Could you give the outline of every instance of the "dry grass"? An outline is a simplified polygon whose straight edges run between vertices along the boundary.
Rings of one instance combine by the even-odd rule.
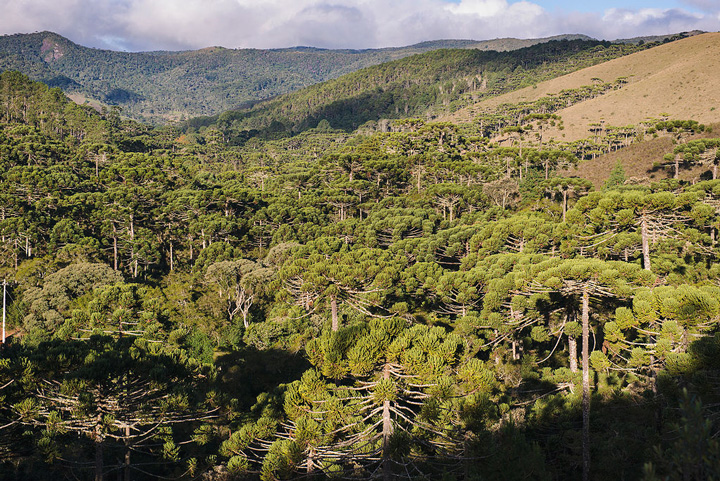
[[[564,130],[548,133],[559,140],[572,141],[588,137],[589,124],[604,120],[607,126],[622,126],[636,124],[650,118],[660,118],[663,113],[674,119],[690,119],[709,124],[720,122],[720,89],[717,85],[717,80],[720,75],[720,33],[706,33],[666,44],[598,65],[549,81],[538,84],[536,88],[526,88],[478,103],[440,120],[459,122],[471,120],[478,111],[492,108],[500,104],[536,100],[546,95],[591,84],[594,77],[609,82],[621,77],[627,77],[629,83],[623,88],[592,100],[580,103],[559,112],[564,122]]]
[[[578,166],[561,173],[561,175],[575,176],[591,180],[597,189],[601,188],[618,162],[623,166],[625,177],[639,183],[647,183],[669,177],[669,172],[664,170],[653,170],[653,163],[661,161],[666,153],[671,152],[673,148],[673,140],[667,136],[635,144],[608,154],[600,156],[595,159],[581,162]]]
[[[589,138],[589,124],[604,122],[604,126],[619,126],[636,125],[646,120],[666,116],[671,119],[694,120],[708,125],[720,123],[720,89],[717,82],[720,77],[720,33],[706,33],[666,44],[575,72],[565,76],[481,102],[439,120],[457,122],[470,122],[478,112],[491,109],[501,104],[536,100],[547,95],[592,84],[593,77],[609,82],[621,77],[626,77],[629,83],[623,88],[557,112],[563,118],[564,130],[547,131],[546,136],[562,142]],[[622,164],[627,177],[643,183],[655,181],[673,176],[671,170],[653,168],[653,164],[662,161],[663,155],[673,150],[673,140],[661,137],[632,145],[618,151],[584,162],[563,174],[580,176],[592,181],[598,188],[602,186],[617,162]],[[694,182],[703,172],[698,168],[681,171],[680,178]],[[712,137],[720,137],[720,127],[715,125]]]
[[[603,186],[612,170],[619,162],[623,167],[626,179],[633,183],[646,184],[668,178],[672,178],[673,172],[671,168],[657,168],[656,164],[662,162],[664,155],[672,152],[675,144],[671,136],[663,136],[632,144],[622,149],[600,156],[595,159],[582,162],[576,167],[560,173],[560,175],[581,177],[590,180],[598,190]],[[680,179],[692,182],[698,181],[703,174],[708,175],[708,169],[700,167],[691,168],[681,168],[679,175]],[[704,138],[720,137],[720,124],[714,124],[711,131],[687,137],[686,141]]]

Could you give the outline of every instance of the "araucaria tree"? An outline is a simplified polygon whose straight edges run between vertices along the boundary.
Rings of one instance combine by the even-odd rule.
[[[253,464],[254,451],[268,451],[262,460],[262,479],[293,478],[297,473],[335,475],[360,475],[366,479],[392,479],[421,476],[434,476],[457,469],[461,472],[472,460],[466,446],[472,438],[471,427],[484,410],[489,417],[496,415],[489,402],[497,385],[492,371],[482,362],[470,356],[468,343],[442,329],[422,326],[408,327],[403,319],[374,320],[366,326],[355,326],[327,333],[307,345],[307,353],[315,368],[308,371],[284,392],[281,411],[265,409],[270,415],[234,434],[224,447],[233,465],[246,469]]]

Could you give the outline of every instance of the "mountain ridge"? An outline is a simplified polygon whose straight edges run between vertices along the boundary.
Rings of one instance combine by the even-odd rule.
[[[580,34],[564,35],[534,39],[450,40],[435,40],[408,46],[358,50],[331,50],[300,46],[281,49],[230,49],[223,47],[209,47],[198,50],[176,51],[125,52],[84,47],[56,33],[46,31],[29,34],[0,35],[0,70],[17,70],[52,87],[59,87],[79,100],[95,104],[117,105],[123,108],[125,115],[155,124],[200,115],[212,115],[239,107],[246,103],[267,99],[347,74],[363,68],[421,53],[448,47],[470,49],[508,51],[554,40],[591,38]]]

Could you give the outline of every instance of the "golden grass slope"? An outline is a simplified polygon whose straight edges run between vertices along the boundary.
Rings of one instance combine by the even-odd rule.
[[[706,33],[666,44],[578,71],[565,76],[481,102],[439,120],[460,122],[472,120],[476,112],[492,108],[503,103],[515,103],[534,100],[560,91],[592,84],[592,78],[598,78],[610,82],[621,77],[627,77],[628,84],[621,89],[557,112],[563,119],[565,130],[553,133],[559,140],[570,141],[588,137],[589,124],[604,121],[606,126],[621,126],[639,123],[648,118],[660,118],[664,113],[672,119],[689,119],[708,124],[720,122],[720,33]]]

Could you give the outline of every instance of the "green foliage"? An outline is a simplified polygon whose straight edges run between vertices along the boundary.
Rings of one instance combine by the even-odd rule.
[[[670,428],[675,437],[666,450],[661,446],[656,446],[654,454],[655,462],[647,463],[644,467],[644,480],[668,479],[673,480],[697,480],[714,479],[720,475],[720,446],[713,436],[713,430],[712,421],[705,417],[702,402],[698,399],[694,399],[685,389],[683,393],[679,409],[679,418],[677,422],[673,422]]]
[[[604,190],[613,190],[625,184],[626,178],[624,169],[621,163],[619,161],[611,172],[609,178],[605,183],[603,187]]]

